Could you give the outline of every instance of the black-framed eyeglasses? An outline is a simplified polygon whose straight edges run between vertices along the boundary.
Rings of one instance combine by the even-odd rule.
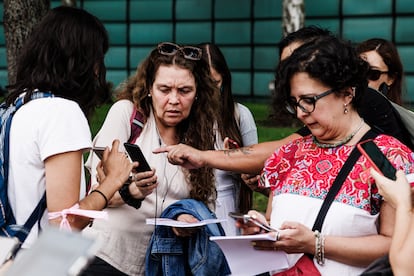
[[[315,109],[315,105],[318,100],[336,91],[337,90],[331,89],[328,90],[316,96],[305,96],[300,98],[299,101],[295,101],[297,100],[293,98],[290,98],[286,103],[286,108],[288,112],[294,115],[296,115],[298,106],[304,113],[311,114]]]
[[[168,42],[163,42],[158,44],[157,48],[159,53],[165,55],[174,55],[179,51],[182,53],[184,58],[192,60],[200,60],[202,56],[202,49],[198,48],[199,47],[187,46],[181,46],[174,43]]]
[[[374,69],[370,69],[368,72],[367,77],[370,80],[375,81],[379,79],[382,74],[387,74],[390,72],[388,71],[382,71]]]

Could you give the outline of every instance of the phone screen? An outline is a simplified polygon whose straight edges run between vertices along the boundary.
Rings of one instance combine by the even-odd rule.
[[[255,218],[247,214],[245,214],[234,212],[229,212],[228,215],[234,219],[243,221],[243,223],[251,222],[262,229],[267,232],[277,232],[277,230],[272,228],[269,226],[262,223]]]
[[[140,172],[151,171],[151,169],[143,154],[141,150],[138,145],[128,143],[124,143],[124,146],[128,154],[131,161],[137,161],[139,162],[139,166],[135,168],[136,173],[137,172]]]
[[[370,140],[359,143],[357,146],[358,148],[361,152],[371,163],[376,170],[381,173],[385,176],[393,180],[397,179],[396,178],[396,170],[389,160],[387,158],[371,139]]]

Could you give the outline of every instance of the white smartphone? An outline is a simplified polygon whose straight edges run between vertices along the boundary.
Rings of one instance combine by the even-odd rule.
[[[237,220],[239,220],[243,221],[243,223],[251,222],[254,224],[267,232],[278,232],[278,230],[271,227],[267,225],[262,223],[255,218],[247,214],[240,213],[234,212],[229,212],[229,216]]]

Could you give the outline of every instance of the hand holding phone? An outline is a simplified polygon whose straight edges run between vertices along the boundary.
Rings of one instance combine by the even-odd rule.
[[[393,180],[396,180],[396,170],[392,164],[374,142],[373,140],[365,140],[367,141],[360,142],[357,146],[358,150],[364,155],[371,164],[376,171]]]
[[[236,219],[240,220],[245,224],[249,222],[253,223],[254,224],[267,232],[278,232],[278,230],[271,227],[267,225],[262,223],[253,216],[247,215],[249,214],[245,214],[234,212],[230,212],[228,215],[233,218]]]
[[[128,143],[124,143],[124,146],[127,152],[129,157],[132,162],[138,161],[139,162],[139,166],[135,168],[136,173],[137,172],[142,172],[151,171],[151,169],[142,152],[138,145]]]

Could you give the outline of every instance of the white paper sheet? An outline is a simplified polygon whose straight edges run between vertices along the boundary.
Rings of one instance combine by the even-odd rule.
[[[17,238],[12,238],[0,236],[0,267],[11,255],[11,254],[18,245],[18,241]]]
[[[210,237],[210,240],[214,241],[219,245],[223,252],[229,265],[233,275],[248,275],[250,276],[274,270],[280,270],[288,268],[287,255],[284,251],[273,251],[255,250],[251,244],[252,241],[257,240],[275,240],[274,234],[267,233],[265,234],[234,236],[218,236]]]
[[[159,225],[175,227],[183,227],[181,228],[196,227],[203,226],[209,224],[215,223],[219,223],[223,221],[225,221],[225,219],[208,219],[192,223],[188,222],[179,221],[167,218],[147,218],[146,220],[146,224],[155,225]]]

